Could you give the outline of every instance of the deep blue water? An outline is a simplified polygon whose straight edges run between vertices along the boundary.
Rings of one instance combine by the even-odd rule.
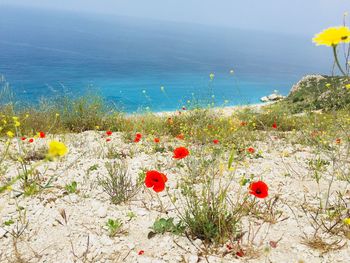
[[[43,97],[53,98],[62,94],[78,96],[90,91],[98,92],[107,100],[122,106],[125,111],[132,112],[148,106],[152,111],[172,110],[180,107],[193,97],[201,99],[214,94],[216,105],[222,105],[225,100],[229,100],[229,105],[256,103],[260,97],[270,94],[274,90],[278,90],[283,94],[287,94],[293,84],[306,74],[315,73],[331,73],[331,54],[325,49],[314,46],[311,42],[312,36],[289,36],[287,31],[283,34],[241,30],[235,29],[117,17],[96,16],[25,9],[0,8],[0,72],[10,84],[19,101],[36,102]],[[210,82],[209,75],[212,71],[215,75],[214,81]],[[230,74],[230,69],[234,69],[234,74]],[[165,92],[160,91],[163,85]]]

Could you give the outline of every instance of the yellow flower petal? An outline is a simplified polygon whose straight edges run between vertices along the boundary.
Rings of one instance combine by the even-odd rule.
[[[349,28],[344,26],[339,26],[341,27],[333,27],[326,29],[319,33],[314,36],[313,41],[317,45],[335,46],[341,43],[349,43],[350,41],[350,30]]]
[[[11,131],[9,131],[6,133],[8,137],[13,138],[14,137],[14,133]]]
[[[67,154],[68,150],[65,144],[61,142],[57,141],[51,141],[49,144],[49,149],[48,153],[50,157],[54,157],[63,156]]]
[[[350,218],[345,218],[343,221],[344,224],[349,225],[350,225]]]

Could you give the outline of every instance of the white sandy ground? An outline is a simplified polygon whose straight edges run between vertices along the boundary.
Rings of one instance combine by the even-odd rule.
[[[106,143],[101,133],[91,131],[82,133],[54,137],[65,141],[69,148],[69,154],[62,160],[42,164],[39,168],[46,178],[50,176],[57,176],[57,180],[52,184],[56,187],[44,191],[35,196],[13,198],[14,192],[9,192],[0,195],[0,226],[8,219],[19,217],[15,207],[24,207],[29,224],[21,237],[17,241],[0,227],[0,262],[50,262],[54,263],[83,262],[130,262],[135,263],[187,262],[191,263],[200,262],[275,262],[282,263],[303,261],[308,263],[317,262],[350,262],[350,250],[348,244],[340,250],[323,254],[302,244],[303,233],[312,234],[312,229],[300,207],[305,195],[311,200],[317,188],[308,171],[307,160],[312,157],[311,150],[298,144],[292,145],[284,139],[266,140],[265,142],[257,142],[253,145],[257,150],[261,150],[264,158],[258,159],[248,159],[248,164],[237,169],[237,178],[244,173],[248,175],[253,174],[268,183],[270,190],[270,196],[280,193],[281,201],[278,206],[283,212],[284,221],[271,225],[265,239],[260,242],[264,232],[256,239],[256,247],[261,249],[259,258],[236,258],[230,254],[223,257],[226,247],[219,248],[217,254],[209,255],[206,261],[197,248],[204,248],[200,239],[190,242],[186,237],[169,234],[157,235],[151,239],[146,238],[156,217],[167,217],[159,212],[157,197],[149,191],[142,190],[128,204],[116,205],[111,203],[109,197],[97,183],[98,177],[106,176],[105,163],[113,160],[105,158],[107,147],[112,147],[121,152],[125,153],[131,174],[135,180],[142,168],[154,169],[157,161],[169,178],[167,185],[173,193],[179,171],[165,168],[174,164],[171,152],[153,154],[148,152],[152,138],[136,145],[124,141],[122,134],[113,133],[111,142]],[[123,220],[125,233],[111,238],[104,226],[109,218]],[[79,194],[64,195],[64,185],[75,180],[78,184]],[[164,204],[170,211],[168,216],[176,216],[165,191],[158,195]],[[13,176],[18,172],[12,161],[5,161],[9,168],[6,175]],[[334,185],[334,189],[343,189],[345,183],[337,180]],[[60,214],[60,209],[64,209],[68,219],[66,225]],[[276,248],[271,248],[268,242],[281,239]],[[168,144],[180,146],[181,142],[172,139]],[[137,216],[130,220],[126,215],[131,211]],[[87,169],[96,164],[98,169],[89,173]],[[52,137],[41,140],[37,144],[46,144]],[[139,250],[144,250],[144,255],[138,255]],[[4,142],[0,142],[0,149],[4,148]],[[270,247],[268,252],[263,252],[266,247]],[[326,187],[324,181],[322,186]]]

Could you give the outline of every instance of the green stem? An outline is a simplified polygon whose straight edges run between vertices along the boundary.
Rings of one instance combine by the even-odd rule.
[[[332,46],[333,48],[333,53],[335,60],[335,62],[341,72],[344,76],[348,76],[347,75],[344,71],[340,65],[337,54],[336,47],[338,46],[334,45]]]

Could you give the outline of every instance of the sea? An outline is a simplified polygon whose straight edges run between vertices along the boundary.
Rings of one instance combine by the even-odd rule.
[[[216,106],[232,106],[258,103],[261,97],[277,91],[283,95],[287,95],[293,84],[307,74],[330,74],[332,69],[332,55],[330,50],[315,46],[312,42],[312,35],[290,34],[287,29],[281,33],[235,28],[235,25],[225,27],[164,21],[119,16],[76,13],[4,6],[0,8],[0,74],[2,78],[1,86],[9,86],[14,94],[17,103],[37,104],[43,99],[54,99],[60,96],[78,97],[88,94],[97,94],[120,110],[130,113],[145,110],[156,112],[174,110],[195,105],[210,103]]]

